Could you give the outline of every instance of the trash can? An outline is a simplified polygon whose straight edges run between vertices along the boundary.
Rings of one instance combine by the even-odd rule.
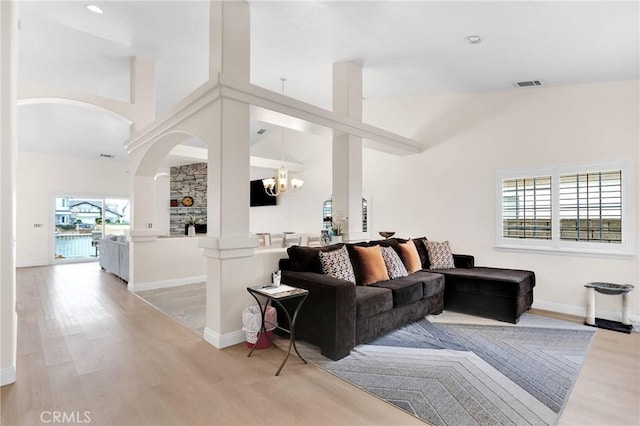
[[[273,336],[273,331],[277,325],[277,313],[275,308],[271,306],[267,306],[265,314],[265,323],[266,335],[260,332],[261,328],[261,309],[257,304],[244,308],[242,315],[243,323],[243,329],[246,333],[247,348],[264,349],[270,347]]]

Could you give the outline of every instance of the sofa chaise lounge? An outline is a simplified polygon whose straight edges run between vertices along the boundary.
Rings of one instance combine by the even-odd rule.
[[[352,244],[338,244],[322,247],[307,247],[293,246],[288,249],[289,258],[280,261],[283,283],[309,290],[309,295],[299,314],[295,331],[297,339],[304,340],[320,347],[321,353],[334,361],[347,356],[356,345],[369,341],[392,330],[431,314],[439,314],[444,309],[489,317],[507,322],[516,323],[522,313],[531,307],[536,276],[530,271],[494,268],[474,267],[474,256],[453,254],[454,269],[429,269],[431,265],[425,245],[426,237],[409,240],[391,239]],[[359,257],[357,247],[370,247],[375,246],[390,247],[402,254],[401,246],[412,243],[418,252],[420,269],[406,276],[362,285],[363,275],[363,259]],[[354,271],[356,283],[324,274],[318,254],[342,249],[346,247]]]

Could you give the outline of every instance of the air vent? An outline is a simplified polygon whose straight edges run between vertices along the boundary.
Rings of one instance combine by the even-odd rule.
[[[109,154],[100,153],[102,154],[98,155],[102,158],[115,158],[115,155]]]
[[[535,80],[531,81],[526,81],[518,82],[514,83],[514,86],[517,87],[529,87],[542,86],[542,81],[538,80]]]
[[[265,133],[266,133],[267,130],[265,129],[261,129],[257,131],[257,134],[261,134],[261,135]]]

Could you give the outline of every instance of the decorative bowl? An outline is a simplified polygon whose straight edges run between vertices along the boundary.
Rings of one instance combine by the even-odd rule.
[[[387,239],[395,235],[395,231],[381,231],[380,230],[379,235]]]

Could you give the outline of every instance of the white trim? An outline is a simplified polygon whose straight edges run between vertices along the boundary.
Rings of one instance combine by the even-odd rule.
[[[532,307],[538,309],[559,313],[582,317],[586,317],[586,306],[579,306],[562,304],[540,300],[535,300]],[[596,317],[613,321],[621,321],[622,312],[596,310]],[[634,324],[640,324],[640,315],[630,315],[630,321]]]
[[[614,251],[585,250],[557,247],[525,246],[504,244],[494,246],[495,249],[499,251],[528,252],[537,252],[543,254],[563,255],[587,257],[628,259],[635,257],[638,253],[625,253]]]
[[[220,349],[235,345],[246,341],[246,334],[243,330],[239,330],[221,335],[218,333],[207,327],[205,327],[204,332],[204,340],[212,345],[217,348]]]
[[[129,282],[127,286],[127,290],[134,292],[157,289],[165,288],[176,287],[184,285],[200,283],[207,281],[207,277],[205,274],[200,276],[194,276],[174,279],[168,280],[157,281],[153,281],[138,283]]]
[[[0,371],[0,386],[4,386],[15,382],[16,380],[16,368],[17,367],[13,366],[11,367]]]
[[[16,263],[16,268],[23,268],[30,267],[45,266],[53,264],[47,259],[44,260],[34,260],[20,261]]]

